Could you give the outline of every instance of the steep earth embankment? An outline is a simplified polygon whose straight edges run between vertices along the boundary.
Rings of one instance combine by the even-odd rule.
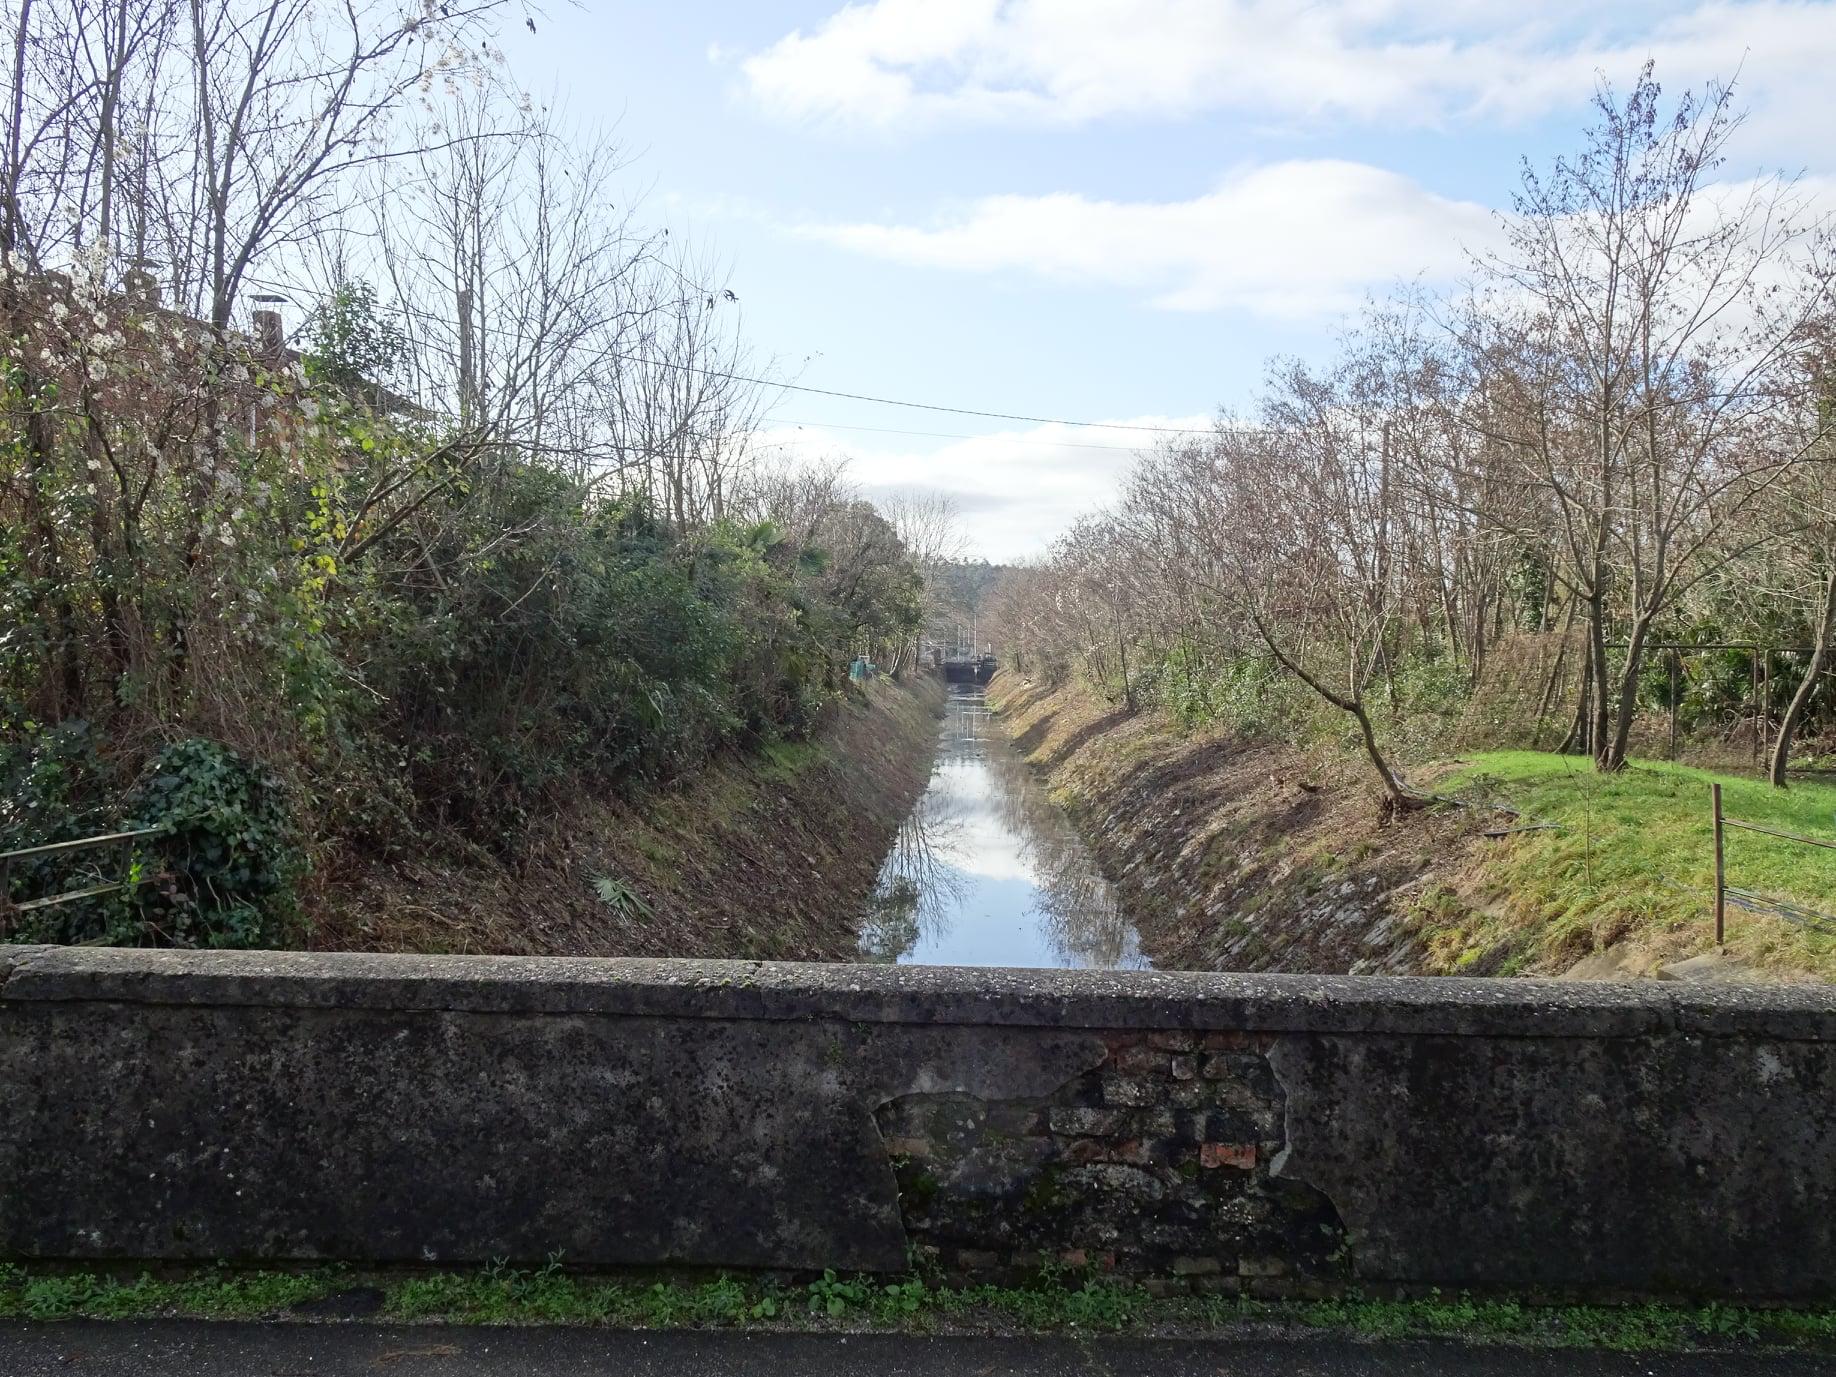
[[[861,908],[896,829],[929,779],[944,691],[940,680],[924,675],[901,684],[881,679],[844,697],[815,739],[722,759],[676,785],[635,800],[585,801],[537,830],[511,861],[457,845],[392,862],[360,863],[329,885],[311,945],[319,949],[524,954],[823,960],[854,959]]]
[[[1447,934],[1460,931],[1463,906],[1435,874],[1471,842],[1472,820],[1425,812],[1384,824],[1372,796],[1351,780],[1323,777],[1316,762],[1286,746],[1242,743],[1219,733],[1184,733],[1154,714],[1128,714],[1072,684],[1051,689],[1003,674],[990,687],[998,721],[1070,813],[1097,854],[1156,964],[1168,968],[1343,973],[1496,972],[1508,962],[1511,949],[1473,951]]]
[[[1826,786],[1800,781],[1787,793],[1732,776],[1648,761],[1606,778],[1569,759],[1523,752],[1482,752],[1412,772],[1415,784],[1460,797],[1386,820],[1361,758],[1186,730],[1152,711],[1129,715],[1073,684],[1051,689],[1004,675],[990,687],[997,720],[1073,816],[1158,965],[1169,968],[1340,973],[1368,972],[1741,982],[1836,980],[1836,930],[1789,917],[1791,904],[1829,911],[1836,885],[1822,850],[1741,832],[1733,858],[1734,878],[1755,888],[1717,948],[1712,922],[1713,852],[1704,796],[1709,779],[1719,780],[1735,814],[1775,829],[1775,837],[1816,832],[1827,812]]]

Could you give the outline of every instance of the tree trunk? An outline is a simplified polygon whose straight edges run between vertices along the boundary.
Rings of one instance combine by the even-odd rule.
[[[1591,754],[1590,728],[1592,723],[1591,710],[1594,664],[1591,633],[1587,650],[1583,658],[1580,687],[1575,712],[1568,733],[1556,749],[1556,754]]]
[[[1649,634],[1651,618],[1641,615],[1634,624],[1628,643],[1614,707],[1612,735],[1603,749],[1596,745],[1596,768],[1604,772],[1616,772],[1624,767],[1630,731],[1637,704],[1638,677],[1642,669],[1644,643]],[[1604,693],[1601,698],[1604,707]]]
[[[1539,745],[1544,721],[1555,699],[1565,664],[1574,613],[1574,603],[1571,598],[1567,604],[1563,625],[1553,665],[1539,697],[1531,743],[1533,748]],[[1547,625],[1540,629],[1539,634],[1547,634]],[[1574,732],[1571,727],[1570,739]]]
[[[1361,699],[1352,699],[1341,705],[1354,716],[1360,728],[1366,753],[1378,775],[1385,791],[1385,804],[1390,813],[1400,813],[1419,806],[1422,801],[1407,794],[1380,749],[1371,720]]]
[[[1836,569],[1826,577],[1819,628],[1809,665],[1782,719],[1770,758],[1769,779],[1774,787],[1786,788],[1786,771],[1794,737],[1825,664],[1832,633],[1836,628]]]
[[[49,602],[56,627],[55,674],[47,674],[47,683],[57,682],[56,696],[47,706],[46,716],[55,721],[84,712],[84,682],[76,615],[70,592],[75,578],[65,570],[57,521],[41,490],[41,482],[50,482],[56,473],[57,433],[42,404],[48,388],[34,375],[22,370],[19,383],[27,401],[25,424],[27,462],[23,474],[26,544],[28,556],[36,550],[40,560],[37,571],[44,591],[34,594],[35,603]]]
[[[1118,660],[1122,681],[1124,706],[1131,715],[1137,711],[1133,686],[1128,665],[1126,637],[1122,623],[1119,605],[1114,610],[1118,651]]]
[[[1609,719],[1607,688],[1609,681],[1605,636],[1604,569],[1597,566],[1595,580],[1589,595],[1589,622],[1590,678],[1593,690],[1589,705],[1589,716],[1586,740],[1598,768],[1611,769],[1604,761],[1608,753]]]

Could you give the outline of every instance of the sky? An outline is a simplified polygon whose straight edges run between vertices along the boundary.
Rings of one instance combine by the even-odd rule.
[[[852,480],[872,497],[912,488],[946,492],[958,505],[971,554],[999,562],[1042,555],[1073,520],[1112,499],[1137,447],[1251,401],[1271,356],[1323,359],[1359,302],[1405,283],[1453,287],[1493,236],[1521,169],[1577,148],[1599,80],[1625,90],[1649,57],[1668,93],[1732,78],[1746,118],[1720,175],[1731,181],[1777,170],[1818,182],[1836,174],[1836,1],[1714,0],[944,0],[583,0],[533,11],[535,32],[514,26],[503,43],[519,83],[587,135],[620,144],[643,215],[719,255],[759,369],[804,387],[1121,429],[1000,420],[785,391],[760,439],[805,462],[847,456]]]

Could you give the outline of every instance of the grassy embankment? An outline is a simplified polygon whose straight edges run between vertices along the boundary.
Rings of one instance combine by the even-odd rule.
[[[1155,711],[1128,715],[1078,685],[1055,688],[997,679],[998,718],[1089,837],[1158,963],[1192,969],[1367,970],[1550,976],[1603,952],[1630,975],[1713,949],[1710,778],[1722,781],[1726,816],[1813,837],[1836,838],[1836,786],[1802,780],[1781,791],[1754,779],[1638,760],[1617,776],[1601,776],[1585,759],[1516,751],[1478,753],[1409,770],[1417,785],[1469,806],[1440,805],[1385,823],[1364,764],[1341,743],[1320,740],[1307,749],[1212,728],[1189,730]],[[1731,828],[1726,845],[1730,885],[1836,914],[1836,853]],[[1836,978],[1836,937],[1780,918],[1730,907],[1728,951],[1764,979]],[[1484,831],[1530,826],[1540,829],[1487,839]]]
[[[1620,774],[1601,775],[1585,759],[1522,751],[1499,751],[1468,756],[1438,776],[1436,791],[1505,805],[1523,814],[1516,821],[1493,815],[1493,823],[1538,828],[1475,847],[1465,886],[1477,885],[1489,902],[1459,931],[1470,951],[1530,930],[1531,949],[1562,954],[1620,946],[1633,969],[1709,949],[1714,868],[1710,781],[1722,783],[1725,816],[1809,837],[1836,840],[1836,785],[1798,780],[1782,791],[1762,781],[1662,762],[1634,761]],[[1728,884],[1800,906],[1836,914],[1836,852],[1738,829],[1727,829],[1725,847]],[[1836,931],[1825,933],[1770,915],[1754,914],[1729,906],[1727,951],[1769,973],[1836,978]]]

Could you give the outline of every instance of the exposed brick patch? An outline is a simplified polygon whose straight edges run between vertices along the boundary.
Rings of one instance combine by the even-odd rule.
[[[1034,1273],[1049,1261],[1155,1279],[1172,1290],[1234,1295],[1240,1287],[1293,1287],[1307,1281],[1329,1288],[1349,1275],[1342,1223],[1328,1199],[1307,1185],[1271,1177],[1268,1165],[1283,1146],[1284,1095],[1267,1061],[1268,1038],[1259,1034],[1127,1032],[1103,1034],[1107,1052],[1101,1063],[1040,1102],[983,1101],[964,1095],[914,1095],[882,1106],[878,1124],[894,1160],[905,1226],[919,1252],[966,1276],[995,1277]]]
[[[1204,1142],[1199,1145],[1199,1161],[1202,1168],[1228,1167],[1243,1170],[1253,1170],[1256,1164],[1257,1150],[1255,1144],[1233,1144]]]

